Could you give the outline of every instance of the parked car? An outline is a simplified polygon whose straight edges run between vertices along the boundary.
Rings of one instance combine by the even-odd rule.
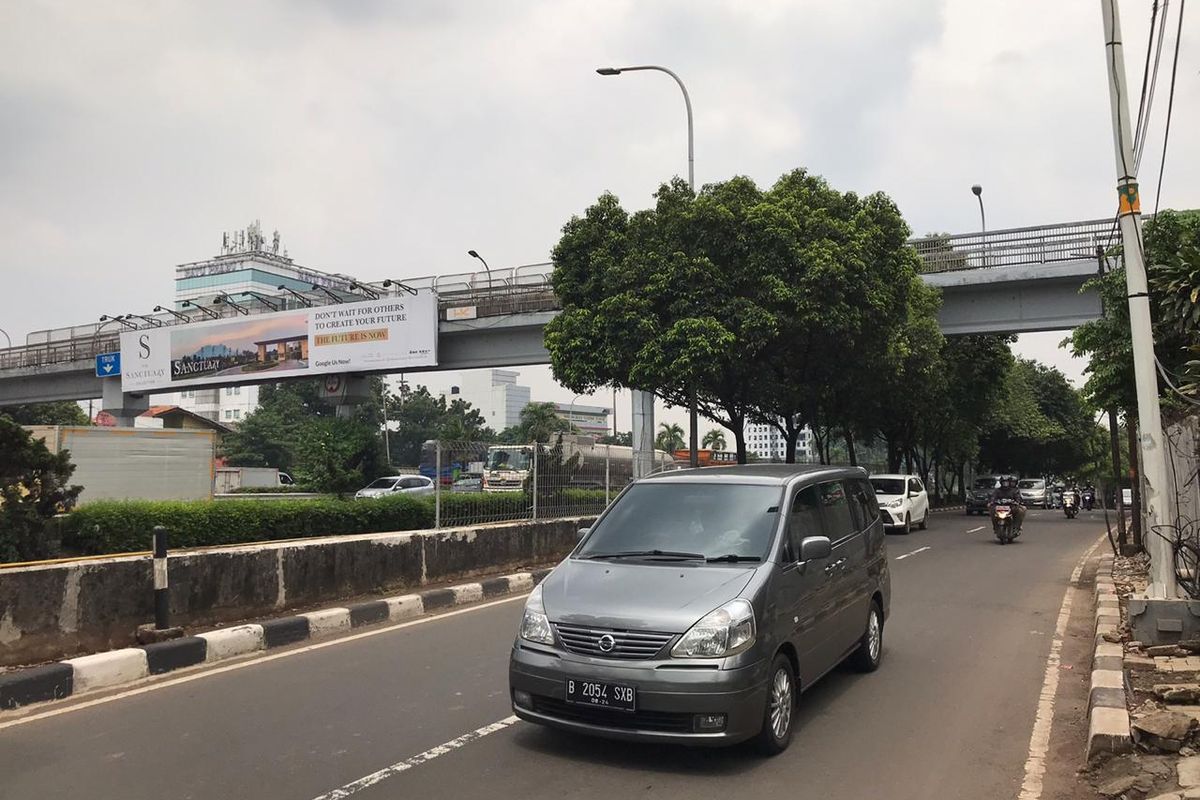
[[[479,477],[470,477],[457,479],[451,485],[451,493],[470,493],[483,492],[483,480]]]
[[[1019,480],[1017,485],[1026,506],[1031,507],[1049,508],[1052,504],[1052,491],[1046,480],[1038,478],[1028,478]]]
[[[910,533],[914,523],[922,530],[926,529],[929,510],[928,494],[920,479],[915,475],[883,474],[870,476],[870,482],[878,499],[882,519],[886,528],[897,530],[905,534]]]
[[[966,495],[965,506],[967,515],[977,513],[986,515],[989,511],[989,504],[994,491],[999,485],[1000,476],[995,475],[977,476]]]
[[[432,479],[422,476],[405,475],[378,478],[355,494],[356,499],[373,498],[397,494],[420,495],[430,495],[434,493],[434,485]]]
[[[765,753],[780,753],[790,742],[796,697],[847,657],[866,672],[878,668],[883,654],[883,631],[890,604],[890,577],[877,499],[864,471],[858,468],[759,464],[661,473],[635,482],[625,489],[590,528],[581,530],[581,543],[529,595],[510,659],[510,692],[515,715],[530,722],[610,738],[665,743],[724,745],[754,738]]]

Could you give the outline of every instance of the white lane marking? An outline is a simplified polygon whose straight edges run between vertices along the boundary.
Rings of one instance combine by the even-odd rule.
[[[931,549],[929,546],[925,546],[909,552],[896,557],[896,560],[902,560],[906,558]]]
[[[517,716],[509,716],[499,721],[477,729],[417,755],[384,768],[313,799],[316,800],[340,800],[379,783],[384,780],[458,749],[472,742],[504,729],[518,722]]]
[[[985,529],[986,526],[981,526],[974,528],[967,531],[966,533],[972,533],[980,531]]]
[[[1102,538],[1093,545],[1078,562],[1071,575],[1070,584],[1065,593],[1053,636],[1029,746],[1028,757],[1024,767],[1024,776],[1018,800],[1041,800],[1048,748],[1053,723],[1055,699],[1057,691],[1061,660],[1061,651],[1066,628],[1070,617],[1074,592],[1085,563],[1106,539]]]
[[[6,721],[0,722],[0,731],[23,724],[80,710],[220,674],[313,651],[335,646],[391,632],[489,608],[525,598],[527,593],[444,613],[326,641],[291,650],[261,656],[220,667],[205,669],[183,676],[158,682],[84,702],[56,708]],[[69,703],[69,698],[58,702]]]

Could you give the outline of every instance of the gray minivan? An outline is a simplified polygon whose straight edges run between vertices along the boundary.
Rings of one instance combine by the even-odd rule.
[[[883,527],[875,496],[864,469],[822,466],[747,465],[668,472],[640,480],[627,487],[583,536],[576,549],[530,593],[510,659],[510,692],[515,715],[527,721],[610,738],[693,744],[730,744],[754,738],[766,753],[780,753],[790,742],[796,696],[849,656],[862,671],[876,670],[882,657],[882,635],[891,597]]]

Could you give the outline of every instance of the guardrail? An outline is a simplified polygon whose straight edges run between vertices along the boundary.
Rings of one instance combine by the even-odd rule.
[[[935,234],[910,240],[923,262],[922,273],[939,273],[961,270],[1041,264],[1094,258],[1096,245],[1108,249],[1120,243],[1119,229],[1112,218],[966,234]],[[411,278],[398,282],[415,289],[435,291],[439,300],[439,318],[446,319],[446,309],[474,306],[477,318],[556,309],[560,306],[551,286],[552,263],[536,263],[487,271]],[[0,350],[0,370],[94,360],[95,355],[118,350],[119,331],[102,329],[107,323],[61,329],[69,338]],[[209,319],[198,311],[181,311],[187,322],[171,314],[147,315],[137,328],[178,325]],[[250,313],[269,313],[275,310],[260,301],[244,301]],[[321,293],[306,294],[313,306],[329,305],[333,300]],[[228,316],[237,313],[226,306],[216,306],[216,313]],[[393,289],[374,289],[393,296],[402,291],[393,283]]]

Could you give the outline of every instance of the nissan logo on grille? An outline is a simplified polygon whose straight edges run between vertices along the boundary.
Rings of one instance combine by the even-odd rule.
[[[609,634],[605,634],[599,638],[597,644],[600,650],[606,653],[611,652],[615,646],[615,640],[613,636]]]

